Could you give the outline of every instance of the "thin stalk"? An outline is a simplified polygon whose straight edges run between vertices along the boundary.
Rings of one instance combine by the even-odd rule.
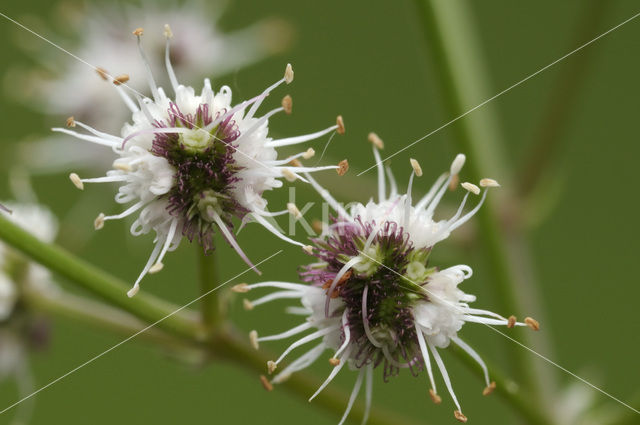
[[[205,328],[209,331],[213,330],[219,325],[223,318],[223,313],[220,294],[222,290],[214,290],[218,284],[218,277],[216,267],[215,251],[208,255],[205,254],[200,246],[196,246],[198,253],[200,292],[201,294],[209,294],[201,299],[201,320]]]
[[[216,334],[212,342],[215,352],[224,359],[234,362],[256,373],[256,384],[260,385],[257,378],[259,374],[266,374],[266,367],[267,361],[273,359],[262,352],[256,350],[247,343],[245,338],[238,337],[238,333],[226,328]],[[302,372],[297,372],[284,382],[276,386],[276,389],[284,386],[291,394],[301,397],[305,402],[318,388],[323,382]],[[313,405],[323,408],[341,417],[345,410],[349,396],[333,387],[327,387],[313,401]],[[411,425],[416,423],[398,415],[379,408],[374,405],[371,409],[368,425]],[[364,404],[356,402],[349,416],[351,423],[360,423],[364,413]]]
[[[43,242],[6,218],[0,215],[0,239],[33,260],[77,285],[86,289],[143,320],[152,323],[166,317],[162,322],[158,323],[159,327],[176,334],[197,340],[202,338],[202,333],[199,323],[192,318],[190,314],[183,312],[174,314],[178,307],[147,293],[141,292],[131,299],[126,296],[129,285],[104,271],[76,257],[60,247]]]
[[[562,136],[565,131],[582,85],[587,77],[590,60],[594,55],[597,47],[593,46],[570,58],[561,68],[548,102],[545,113],[541,121],[540,125],[536,126],[537,133],[526,155],[518,183],[518,192],[522,198],[528,197],[536,188],[544,175],[553,164],[553,160],[559,152],[563,140]],[[572,46],[592,39],[606,14],[607,7],[611,6],[613,2],[605,0],[595,0],[590,2],[583,18],[577,31],[577,40],[573,42]]]
[[[434,67],[444,94],[445,109],[453,116],[458,116],[468,110],[469,94],[463,90],[470,85],[468,79],[479,74],[479,69],[460,68],[460,52],[467,52],[475,39],[469,28],[473,28],[473,21],[460,2],[429,0],[415,0],[426,41],[433,58]],[[479,231],[479,239],[483,245],[490,268],[491,281],[493,283],[499,309],[505,314],[520,311],[520,304],[515,291],[516,274],[509,264],[506,237],[498,219],[497,208],[489,200],[477,215]],[[473,181],[478,181],[481,177],[494,176],[495,170],[484,160],[493,156],[491,151],[486,152],[488,140],[480,133],[474,131],[472,114],[451,127],[456,134],[455,139],[461,151],[469,153],[465,174]],[[506,344],[510,359],[522,384],[528,388],[538,401],[540,388],[529,356],[513,344]],[[518,331],[519,337],[523,338],[522,334]]]

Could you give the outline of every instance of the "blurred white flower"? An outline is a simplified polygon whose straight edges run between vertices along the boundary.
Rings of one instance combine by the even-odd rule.
[[[155,248],[129,294],[133,297],[139,288],[139,283],[146,274],[161,270],[164,254],[177,248],[183,236],[198,240],[206,252],[212,251],[214,229],[219,229],[229,243],[248,264],[255,269],[236,241],[232,231],[232,218],[253,219],[280,238],[294,244],[305,246],[285,236],[268,219],[273,216],[288,214],[288,210],[269,213],[263,192],[283,186],[281,179],[308,181],[299,174],[329,169],[341,170],[340,166],[304,167],[297,163],[297,158],[309,158],[315,154],[312,148],[286,159],[278,159],[276,147],[300,144],[333,132],[344,132],[342,118],[338,117],[337,124],[311,134],[275,140],[269,136],[268,119],[278,112],[291,113],[292,99],[286,95],[280,106],[260,117],[255,115],[263,100],[278,86],[293,81],[293,69],[287,64],[284,76],[259,95],[232,106],[231,89],[225,85],[215,94],[208,78],[200,95],[191,87],[179,84],[171,64],[169,44],[173,34],[169,26],[165,26],[166,44],[165,63],[175,97],[171,100],[156,83],[150,67],[146,67],[152,99],[136,95],[137,102],[133,101],[123,88],[127,76],[112,77],[106,73],[102,74],[118,92],[132,113],[132,124],[125,123],[119,136],[104,133],[72,118],[66,120],[69,127],[80,127],[90,134],[63,128],[53,130],[109,148],[117,154],[113,167],[105,177],[82,179],[74,173],[69,177],[80,190],[87,182],[116,182],[121,184],[115,201],[122,204],[134,203],[121,214],[107,216],[100,214],[95,222],[96,229],[102,228],[105,221],[139,214],[131,228],[132,235],[146,234],[153,230],[156,234]],[[147,59],[140,41],[143,29],[135,30],[143,62]]]
[[[379,199],[363,205],[356,203],[347,211],[309,175],[304,175],[339,215],[314,242],[313,255],[318,261],[304,267],[300,275],[305,284],[286,282],[266,282],[250,285],[242,284],[233,288],[239,293],[270,286],[279,290],[252,301],[245,301],[245,307],[249,308],[278,299],[298,299],[303,306],[289,308],[288,312],[305,317],[303,323],[283,333],[262,337],[252,334],[254,343],[289,338],[313,330],[290,345],[278,359],[268,363],[269,373],[273,372],[279,363],[296,348],[313,341],[322,341],[289,365],[271,380],[276,384],[318,359],[327,348],[335,352],[329,360],[334,369],[311,399],[324,389],[346,364],[359,373],[340,425],[344,422],[364,381],[366,397],[365,423],[371,405],[373,369],[382,365],[385,380],[405,368],[415,375],[426,369],[431,388],[429,392],[433,401],[440,404],[441,398],[437,393],[430,359],[434,360],[456,407],[454,415],[457,420],[466,422],[439,350],[445,348],[452,342],[470,355],[483,368],[486,387],[482,394],[489,394],[495,387],[480,356],[457,335],[464,324],[470,322],[488,325],[527,326],[537,330],[539,324],[529,317],[522,324],[513,316],[506,318],[490,311],[469,307],[476,297],[460,290],[458,286],[472,275],[471,267],[464,265],[457,265],[442,270],[428,265],[429,255],[435,244],[447,238],[451,232],[471,218],[481,207],[489,187],[498,186],[494,180],[484,179],[479,184],[486,189],[476,206],[464,215],[464,207],[470,194],[480,195],[480,188],[470,183],[461,184],[467,191],[455,215],[447,220],[434,220],[434,212],[452,181],[464,165],[465,155],[457,155],[448,172],[441,175],[428,193],[414,205],[411,194],[414,176],[421,176],[422,171],[417,161],[411,160],[413,171],[406,194],[399,194],[391,172],[387,169],[391,187],[387,196],[385,173],[375,146],[374,153],[379,169]],[[375,136],[376,145],[383,143]]]

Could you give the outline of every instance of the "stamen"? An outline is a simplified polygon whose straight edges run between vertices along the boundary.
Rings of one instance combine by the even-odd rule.
[[[233,292],[240,293],[245,293],[249,291],[251,289],[247,283],[239,283],[241,284],[234,285],[231,289]]]
[[[466,423],[468,419],[467,418],[465,415],[463,415],[461,411],[457,410],[455,411],[454,412],[454,416],[459,422]]]
[[[305,176],[309,182],[323,199],[342,217],[349,217],[349,215],[343,207],[333,198],[329,192],[325,189],[309,174],[305,172]]]
[[[367,366],[365,378],[365,408],[361,425],[365,425],[367,422],[369,417],[372,401],[373,372],[373,364],[371,361]]]
[[[452,341],[465,351],[471,357],[480,365],[483,372],[484,377],[487,388],[491,386],[488,370],[487,366],[477,352],[474,350],[467,344],[463,341],[457,337],[451,337]]]
[[[376,133],[372,132],[371,131],[368,135],[368,139],[376,148],[381,150],[384,149],[384,144],[382,140]]]
[[[517,321],[517,320],[516,316],[512,315],[510,317],[509,315],[507,327],[509,328],[513,328],[515,325]]]
[[[285,95],[287,96],[283,97],[281,105],[284,111],[289,116],[292,112],[292,97],[289,95]]]
[[[343,118],[340,114],[336,119],[337,130],[336,130],[338,134],[342,135],[345,134],[345,127]]]
[[[530,317],[525,317],[524,322],[526,325],[535,331],[539,331],[540,327],[539,322],[536,320]]]
[[[338,283],[346,273],[350,271],[351,267],[363,261],[358,257],[354,257],[345,264],[339,271],[336,275],[327,291],[325,306],[325,317],[329,317],[329,307],[331,298],[331,294],[333,294],[336,287]]]
[[[410,163],[417,177],[421,177],[423,173],[420,165],[418,161],[412,158],[410,159]]]
[[[297,220],[303,217],[300,211],[294,203],[287,203],[287,208],[290,214]]]
[[[84,189],[84,185],[78,174],[74,173],[69,174],[69,178],[74,185],[77,189],[82,190]]]
[[[479,196],[480,192],[480,188],[474,184],[467,182],[461,183],[461,185],[465,190]]]
[[[315,150],[312,148],[308,148],[302,156],[305,160],[308,159],[312,158],[315,154]]]
[[[148,83],[154,100],[159,100],[159,94],[157,86],[153,77],[152,71],[150,65],[143,48],[142,47],[141,36],[143,33],[143,28],[138,28],[133,32],[137,39],[138,49],[146,70]]]
[[[154,274],[159,272],[164,268],[164,264],[161,262],[156,262],[149,270],[148,274]]]
[[[436,388],[435,381],[433,376],[432,367],[429,354],[422,330],[420,328],[416,321],[415,327],[419,345],[427,371],[429,380],[430,380],[431,388],[429,391],[432,400],[435,404],[439,404],[441,402],[441,398],[436,394]]]
[[[139,36],[143,35],[144,31],[143,28],[139,27],[140,28],[137,28],[132,32],[134,35],[139,37]]]
[[[165,66],[172,86],[175,94],[177,94],[177,89],[179,85],[174,71],[170,59],[170,39],[173,38],[173,34],[169,25],[170,24],[164,24],[164,35],[166,39],[165,56]]]
[[[338,425],[343,425],[351,410],[361,386],[363,377],[364,375],[365,369],[361,369],[353,389],[349,399],[347,407],[345,412],[341,420]]]
[[[338,167],[336,170],[336,171],[339,176],[342,176],[346,174],[349,168],[349,164],[347,159],[344,159],[338,163]]]
[[[76,126],[75,121],[73,116],[71,116],[66,119],[66,126],[71,128]]]
[[[94,226],[95,230],[99,230],[103,228],[104,226],[105,217],[104,213],[100,213],[94,221]]]
[[[109,80],[108,73],[104,68],[98,67],[95,70],[98,75],[105,81],[107,81]]]
[[[329,358],[329,360],[328,360],[331,365],[335,367],[336,366],[337,366],[341,363],[340,359],[335,358],[331,357],[333,358]]]
[[[265,389],[266,390],[270,392],[273,391],[274,387],[264,375],[260,375],[260,380],[262,384]]]
[[[114,85],[118,86],[123,84],[129,81],[130,78],[128,74],[122,74],[114,78],[113,83]]]
[[[454,402],[454,403],[458,409],[457,412],[461,412],[461,408],[453,390],[450,379],[445,366],[435,346],[427,341],[427,344],[433,355],[437,365],[440,371],[448,391]]]
[[[332,369],[328,377],[316,391],[308,400],[311,401],[334,379],[347,362],[341,362]],[[345,352],[344,357],[349,358],[351,351],[351,347]]]
[[[274,363],[279,364],[291,351],[298,347],[316,339],[323,337],[328,334],[338,329],[340,325],[334,325],[319,330],[308,335],[291,344]]]
[[[256,340],[259,342],[278,340],[289,338],[292,336],[296,335],[309,329],[313,326],[309,321],[304,323],[284,332],[281,333],[259,338]]]
[[[384,173],[384,167],[380,155],[379,151],[374,143],[373,150],[373,154],[376,162],[378,185],[378,199],[380,203],[384,202],[386,199],[386,185]]]
[[[488,178],[482,178],[479,183],[481,187],[500,187],[500,184],[495,180]]]
[[[439,404],[442,402],[442,398],[437,394],[436,394],[434,390],[430,388],[429,390],[429,394],[431,399],[434,404]]]
[[[294,77],[294,72],[290,63],[288,63],[285,70],[284,77],[286,84],[290,84],[293,81]]]
[[[335,125],[322,130],[307,135],[297,136],[275,140],[265,143],[265,146],[270,147],[278,147],[292,145],[302,143],[316,139],[337,129]]]
[[[274,363],[276,362],[269,360],[271,361],[267,361],[267,363],[268,373],[271,374],[277,369],[277,363]]]
[[[489,395],[495,390],[496,386],[496,382],[494,381],[492,381],[488,386],[484,388],[483,393],[482,391],[483,396],[485,396]]]
[[[313,255],[313,246],[309,245],[306,245],[302,247],[303,251],[311,255]]]
[[[316,219],[312,221],[311,226],[314,231],[318,234],[321,234],[323,231],[324,227],[323,222],[317,219]]]
[[[458,154],[455,158],[451,165],[450,169],[450,173],[451,175],[455,175],[459,173],[464,165],[466,158],[464,154]]]
[[[254,307],[252,303],[247,299],[243,299],[243,305],[244,309],[248,311],[253,309]]]
[[[459,179],[459,174],[455,174],[457,175],[453,175],[448,187],[449,189],[449,191],[455,191],[459,183],[460,177]]]
[[[287,181],[292,182],[296,180],[297,178],[297,176],[287,168],[285,168],[281,170],[281,172],[283,176]]]
[[[362,314],[363,325],[365,333],[371,344],[379,348],[383,346],[373,335],[369,327],[368,313],[367,304],[367,297],[368,293],[369,285],[365,285],[362,297],[362,306],[361,310]]]

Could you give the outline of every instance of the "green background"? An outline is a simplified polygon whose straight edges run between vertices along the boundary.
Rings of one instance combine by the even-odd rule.
[[[532,144],[538,143],[552,99],[563,99],[562,70],[585,53],[590,59],[578,68],[584,79],[569,106],[553,165],[541,199],[553,199],[547,216],[528,231],[541,304],[536,311],[505,312],[544,318],[542,331],[553,341],[553,348],[533,343],[532,348],[625,401],[638,390],[640,346],[637,301],[640,294],[636,269],[640,249],[637,201],[638,136],[640,19],[626,25],[392,159],[400,185],[407,184],[409,156],[420,159],[426,176],[416,182],[416,193],[423,193],[456,153],[455,128],[462,120],[498,117],[506,145],[505,166],[520,169]],[[454,118],[443,109],[443,95],[412,1],[239,1],[232,2],[222,22],[225,28],[239,28],[265,16],[283,17],[296,28],[296,44],[287,52],[216,81],[233,87],[235,101],[253,95],[280,76],[285,62],[293,62],[297,80],[268,101],[263,111],[278,103],[279,95],[290,91],[295,103],[295,114],[270,120],[274,135],[296,135],[319,128],[340,113],[345,116],[347,135],[334,139],[327,151],[327,162],[348,157],[352,170],[340,181],[330,175],[319,177],[343,200],[365,200],[376,191],[373,171],[356,178],[356,174],[374,163],[365,135],[373,129],[385,140],[387,155]],[[210,364],[203,368],[180,365],[145,343],[133,340],[39,394],[33,419],[34,424],[188,423],[193,424],[253,423],[332,424],[340,419],[280,389],[266,394],[255,375],[228,364]],[[477,54],[484,58],[489,79],[488,92],[473,103],[479,103],[566,54],[574,48],[639,12],[637,1],[608,1],[591,35],[580,39],[579,29],[594,1],[541,1],[479,0],[462,2],[477,23]],[[137,274],[150,252],[151,237],[134,238],[127,233],[128,224],[113,222],[81,246],[74,243],[74,233],[90,231],[98,210],[118,211],[111,201],[115,188],[104,185],[90,188],[98,203],[82,215],[83,221],[64,224],[58,241],[91,262],[130,282]],[[54,319],[52,345],[30,359],[38,385],[44,385],[122,339],[68,319]],[[454,423],[451,400],[443,393],[443,405],[435,406],[428,400],[426,375],[413,378],[407,372],[385,384],[378,372],[374,385],[374,403],[424,423]],[[482,383],[446,351],[443,355],[465,413],[473,424],[518,423],[511,411],[498,397],[481,397]],[[186,243],[167,257],[163,273],[145,279],[142,288],[182,305],[197,296],[196,247]],[[61,117],[43,116],[4,95],[0,100],[0,166],[7,171],[16,142],[60,124]],[[238,240],[251,258],[257,261],[282,248],[285,252],[263,265],[264,279],[296,279],[296,267],[306,260],[296,247],[286,246],[254,224],[242,231]],[[476,306],[495,310],[491,281],[480,246],[454,238],[434,251],[434,261],[444,265],[467,263],[477,272],[462,288],[479,296]],[[41,201],[62,217],[87,193],[75,190],[64,175],[33,178],[33,184]],[[263,335],[294,326],[296,319],[282,314],[283,303],[244,313],[237,299],[230,313],[242,329],[258,328]],[[470,324],[460,334],[496,365],[505,361],[500,349],[511,342],[482,326]],[[15,64],[34,62],[15,45],[18,37],[28,37],[13,24],[1,19],[2,56],[0,78]],[[3,2],[2,12],[18,20],[32,15],[48,21],[51,2]],[[243,263],[227,245],[219,244],[217,259],[223,281],[246,269]],[[17,394],[12,383],[0,383],[0,409],[16,400]],[[350,390],[356,374],[344,370],[332,385]],[[267,195],[275,210],[286,201],[286,190]],[[6,172],[0,175],[0,195],[4,200],[10,197]],[[328,373],[330,366],[320,360],[310,369],[321,377]],[[299,206],[316,197],[306,188],[297,192]],[[597,404],[611,402],[602,394],[593,392]],[[267,343],[269,350],[280,351],[286,343]],[[576,380],[556,369],[563,384]],[[513,190],[515,182],[502,180],[503,190]],[[9,423],[10,414],[0,416],[0,424]],[[83,174],[100,175],[104,170],[92,170]],[[257,276],[245,275],[243,280],[258,281]],[[318,152],[326,139],[314,143]],[[473,221],[462,232],[473,232]],[[200,88],[201,81],[184,82]],[[460,197],[448,195],[452,203]]]

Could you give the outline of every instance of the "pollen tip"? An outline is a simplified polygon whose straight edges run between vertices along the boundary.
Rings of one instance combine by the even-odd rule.
[[[139,27],[132,31],[132,34],[138,37],[143,35],[144,31],[145,30],[141,27]]]
[[[451,181],[450,181],[448,189],[451,191],[455,191],[459,183],[460,179],[458,174],[451,176]]]
[[[331,358],[330,357],[329,362],[333,367],[337,366],[341,363],[340,359],[331,357],[333,358]]]
[[[345,134],[345,127],[343,117],[340,115],[338,115],[336,119],[337,131],[337,133],[341,135]]]
[[[429,394],[431,399],[434,404],[440,404],[442,401],[441,397],[432,389],[429,389]]]
[[[128,164],[127,163],[119,162],[117,159],[112,165],[113,168],[117,170],[128,172],[132,171],[132,167]]]
[[[489,385],[483,389],[482,394],[483,396],[487,396],[491,394],[495,389],[496,388],[496,384],[495,381],[491,381]]]
[[[267,366],[269,374],[272,374],[277,368],[277,364],[276,362],[269,360],[271,361],[267,361]]]
[[[113,83],[113,84],[117,86],[123,84],[127,82],[130,78],[128,74],[122,74],[114,78]]]
[[[94,226],[95,230],[99,230],[103,228],[104,226],[105,217],[104,213],[100,213],[96,218],[94,221]]]
[[[258,334],[256,330],[252,330],[249,334],[249,339],[252,347],[256,350],[260,349],[259,348],[258,338]]]
[[[292,112],[292,97],[289,95],[287,95],[283,97],[281,104],[284,111],[289,116]]]
[[[78,174],[74,173],[69,174],[69,178],[74,185],[77,189],[82,190],[84,189],[84,185]]]
[[[312,158],[315,154],[315,150],[312,148],[308,148],[302,156],[304,160]]]
[[[173,33],[169,24],[165,24],[163,33],[166,38],[169,39],[173,38]]]
[[[247,299],[243,299],[243,305],[244,309],[248,311],[248,310],[252,310],[254,307],[252,303]]]
[[[309,245],[306,245],[302,247],[303,251],[311,255],[313,255],[313,246]]]
[[[67,118],[65,122],[67,127],[74,128],[72,127],[76,127],[76,125],[75,121],[74,116],[71,116]]]
[[[291,182],[295,181],[297,177],[296,176],[291,170],[285,168],[281,171],[283,176],[287,181]]]
[[[410,158],[410,163],[417,177],[421,177],[423,173],[422,169],[419,163],[416,159],[412,158]]]
[[[290,165],[294,167],[302,167],[302,164],[298,159],[294,158],[289,162],[289,166]]]
[[[324,226],[321,220],[315,219],[311,224],[312,228],[317,234],[321,234],[323,231]]]
[[[455,175],[459,173],[464,165],[464,164],[466,160],[466,156],[461,153],[456,156],[451,165],[450,170],[451,175]]]
[[[500,185],[496,180],[488,178],[482,178],[479,183],[481,187],[500,187]]]
[[[130,298],[134,297],[139,291],[140,288],[138,284],[136,284],[127,292],[127,296]]]
[[[264,375],[260,375],[260,381],[262,385],[265,389],[266,390],[270,392],[273,391],[274,387]]]
[[[509,328],[513,328],[515,325],[517,321],[517,319],[515,315],[511,315],[510,317],[509,315],[507,326]]]
[[[464,189],[476,195],[480,194],[480,188],[474,184],[469,182],[464,182],[460,184]]]
[[[95,69],[96,72],[104,81],[108,81],[109,79],[108,73],[104,68],[98,67],[96,68]]]
[[[161,262],[157,262],[149,269],[148,273],[150,274],[154,274],[159,272],[164,268],[164,264]]]
[[[339,176],[343,176],[348,172],[349,168],[349,164],[347,159],[344,159],[338,163],[338,167],[336,170],[336,171]]]
[[[239,293],[245,293],[249,291],[250,289],[249,285],[245,283],[241,283],[239,284],[235,285],[230,289],[234,292]]]
[[[528,327],[535,331],[539,331],[540,327],[540,325],[538,321],[530,317],[525,317],[524,322]]]
[[[287,209],[290,214],[296,219],[298,219],[302,217],[302,215],[300,211],[294,203],[287,203]]]
[[[370,132],[368,135],[368,141],[374,145],[377,148],[381,150],[384,148],[384,143],[382,139],[374,132]]]
[[[285,69],[284,77],[286,84],[290,84],[293,80],[294,78],[294,72],[291,64],[289,63],[288,63]]]
[[[467,418],[461,411],[457,410],[455,411],[454,412],[454,418],[460,422],[465,423],[469,420]]]

